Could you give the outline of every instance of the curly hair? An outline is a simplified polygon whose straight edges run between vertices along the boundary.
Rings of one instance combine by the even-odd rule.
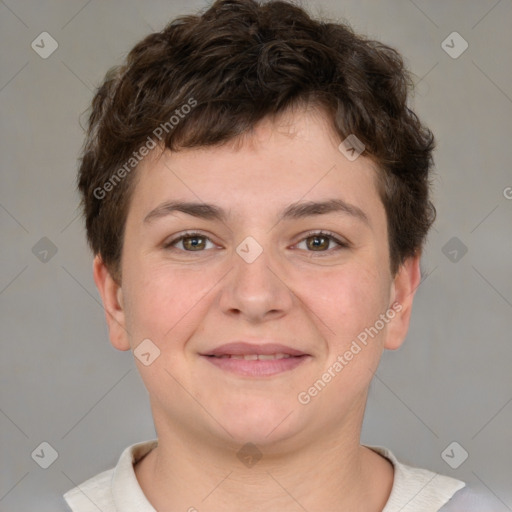
[[[263,118],[275,116],[294,106],[311,104],[323,107],[341,141],[353,133],[365,146],[365,154],[378,166],[377,187],[387,215],[391,272],[395,275],[401,263],[421,249],[436,212],[429,198],[429,174],[433,164],[434,135],[406,104],[413,82],[400,54],[393,48],[355,33],[349,25],[313,19],[303,8],[286,1],[274,0],[261,4],[254,0],[217,0],[200,14],[181,16],[171,21],[162,31],[150,34],[134,46],[123,64],[110,69],[94,97],[78,177],[89,245],[102,258],[112,275],[119,278],[124,229],[138,163],[157,135],[163,147],[176,151],[181,148],[220,145],[246,134]]]

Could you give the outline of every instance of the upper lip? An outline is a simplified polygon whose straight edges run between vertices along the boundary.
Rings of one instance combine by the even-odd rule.
[[[244,342],[238,342],[233,342],[222,345],[210,351],[200,354],[210,356],[233,355],[248,355],[252,354],[265,355],[270,355],[280,353],[287,354],[294,356],[309,355],[302,351],[282,344],[270,343],[255,344]]]

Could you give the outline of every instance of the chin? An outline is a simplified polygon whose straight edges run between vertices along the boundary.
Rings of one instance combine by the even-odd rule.
[[[251,404],[247,402],[240,406],[235,406],[224,413],[222,424],[231,435],[230,439],[239,445],[243,445],[247,443],[252,443],[260,447],[269,446],[277,442],[284,441],[293,435],[294,425],[296,426],[296,414],[293,413],[293,407],[274,406],[268,403],[258,403],[261,401],[255,401]]]

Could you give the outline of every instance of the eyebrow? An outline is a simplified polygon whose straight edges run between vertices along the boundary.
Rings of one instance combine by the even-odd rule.
[[[369,219],[363,210],[338,198],[318,202],[312,201],[296,203],[290,205],[281,212],[278,221],[287,220],[293,220],[332,213],[339,213],[351,216],[363,222],[368,225],[370,225]],[[214,204],[182,201],[167,201],[157,206],[147,214],[144,219],[144,224],[177,212],[183,213],[206,220],[213,220],[226,222],[230,214]]]

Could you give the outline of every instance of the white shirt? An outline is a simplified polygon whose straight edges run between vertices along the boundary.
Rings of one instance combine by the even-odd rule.
[[[452,500],[452,496],[465,486],[464,482],[423,469],[408,466],[399,462],[387,448],[375,446],[367,447],[389,459],[394,467],[394,480],[390,496],[382,512],[488,512],[491,508],[480,508],[488,502],[482,502],[471,492],[462,491]],[[129,446],[123,451],[115,468],[100,473],[64,494],[67,504],[73,512],[113,512],[157,512],[144,495],[134,472],[134,463],[143,457],[156,446],[158,440],[151,440]]]

